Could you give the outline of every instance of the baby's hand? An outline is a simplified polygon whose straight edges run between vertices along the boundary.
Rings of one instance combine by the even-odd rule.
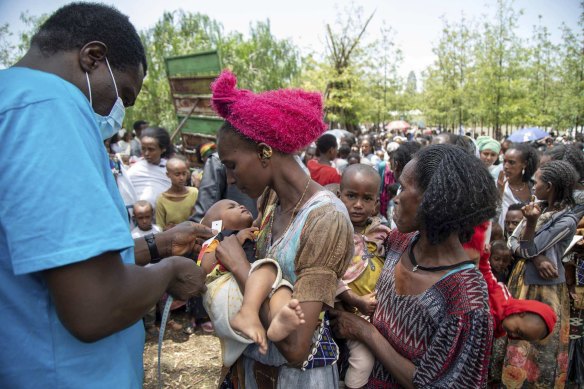
[[[246,240],[248,240],[255,241],[256,237],[255,232],[259,230],[258,229],[257,227],[252,227],[241,230],[236,235],[236,236],[240,244],[243,245]]]
[[[377,293],[375,290],[374,292],[366,295],[357,297],[355,302],[355,306],[363,315],[370,316],[373,314],[378,304],[376,297]]]

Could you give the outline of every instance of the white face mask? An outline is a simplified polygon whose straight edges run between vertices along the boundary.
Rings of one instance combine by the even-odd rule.
[[[122,100],[119,96],[115,79],[107,58],[106,57],[106,62],[109,71],[112,78],[117,98],[108,116],[103,116],[94,112],[97,123],[100,130],[101,136],[104,141],[110,138],[122,128],[122,125],[125,114],[125,108]],[[91,87],[88,75],[86,71],[86,76],[90,98],[90,104],[92,104],[92,98]]]

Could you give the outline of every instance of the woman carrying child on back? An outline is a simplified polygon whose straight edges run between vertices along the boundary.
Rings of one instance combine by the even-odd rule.
[[[300,324],[283,339],[276,342],[268,342],[266,355],[255,344],[247,347],[239,361],[236,373],[247,388],[256,389],[264,380],[279,388],[333,388],[338,386],[338,371],[334,365],[338,357],[338,349],[331,336],[327,315],[321,320],[321,312],[333,306],[338,279],[342,277],[353,254],[352,227],[345,207],[338,198],[310,179],[293,156],[296,151],[307,146],[324,132],[321,94],[294,90],[269,91],[258,94],[235,88],[236,80],[233,74],[226,71],[212,85],[214,109],[227,120],[218,133],[218,151],[221,162],[225,165],[228,183],[233,184],[252,198],[259,198],[261,221],[257,243],[257,259],[272,258],[279,264],[284,279],[294,286],[292,297],[298,301],[303,314],[304,323]],[[245,297],[248,293],[251,266],[236,236],[228,236],[217,246],[216,257],[231,273],[238,283]],[[269,328],[271,315],[269,304],[263,304],[260,311],[261,324],[265,328]]]
[[[509,339],[502,372],[502,383],[508,386],[515,385],[514,372],[524,373],[524,384],[545,387],[563,387],[567,371],[569,331],[569,299],[562,259],[563,254],[575,233],[578,220],[570,209],[574,202],[572,195],[578,176],[575,170],[569,163],[562,161],[552,161],[544,164],[536,171],[534,189],[538,202],[533,201],[523,207],[524,220],[520,223],[509,239],[508,243],[513,255],[519,258],[515,265],[508,282],[509,290],[514,298],[538,300],[550,306],[556,313],[558,319],[553,331],[543,342],[535,341],[530,343]]]

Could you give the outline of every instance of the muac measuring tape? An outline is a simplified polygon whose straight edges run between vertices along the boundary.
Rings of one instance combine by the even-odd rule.
[[[158,382],[158,388],[161,389],[163,388],[163,383],[161,365],[161,354],[163,342],[164,335],[172,303],[173,303],[174,299],[169,295],[164,307],[162,315],[160,328],[159,332],[158,347],[158,362],[157,366]],[[212,221],[212,230],[221,231],[222,229],[222,220]],[[208,245],[217,236],[214,236],[205,242],[204,241],[203,246]]]
[[[160,328],[159,332],[158,347],[158,363],[157,367],[158,379],[158,388],[161,389],[163,388],[163,383],[161,367],[161,354],[163,342],[164,335],[168,318],[170,313],[170,309],[173,301],[173,298],[169,295],[164,307],[162,315]]]

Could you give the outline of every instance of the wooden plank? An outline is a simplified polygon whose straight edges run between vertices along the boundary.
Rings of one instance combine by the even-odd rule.
[[[169,77],[170,88],[172,96],[179,94],[193,94],[197,95],[200,94],[205,95],[211,93],[210,84],[216,79],[217,75],[216,74],[208,76],[186,77]]]
[[[209,51],[174,57],[165,58],[165,63],[167,72],[167,76],[172,77],[183,76],[204,75],[219,74],[222,69],[222,67],[218,51],[214,50],[213,51]]]
[[[222,118],[206,116],[191,116],[186,119],[182,132],[191,133],[210,135],[214,136],[223,123],[224,122]],[[185,117],[178,115],[179,120],[184,120]]]
[[[185,125],[190,116],[193,112],[196,107],[196,101],[195,103],[191,109],[181,122],[180,122],[178,126],[174,131],[171,136],[171,142],[172,142],[179,132]]]
[[[212,108],[210,104],[211,99],[208,95],[204,97],[195,97],[184,95],[179,97],[175,96],[173,98],[173,102],[177,115],[186,116],[192,111],[192,115],[199,116],[197,115],[208,116],[216,116],[215,112]]]
[[[204,134],[181,132],[182,140],[186,150],[193,150],[197,148],[200,144],[211,142],[215,142],[216,138],[213,136]]]

